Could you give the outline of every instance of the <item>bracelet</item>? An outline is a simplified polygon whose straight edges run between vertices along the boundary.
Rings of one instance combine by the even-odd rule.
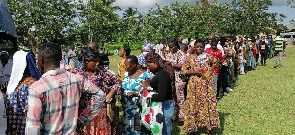
[[[173,67],[173,63],[171,63],[172,68]]]

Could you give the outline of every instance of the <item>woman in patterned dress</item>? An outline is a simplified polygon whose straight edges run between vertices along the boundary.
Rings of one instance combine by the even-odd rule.
[[[182,123],[184,120],[184,103],[185,101],[184,90],[186,83],[181,80],[179,76],[180,75],[180,71],[184,62],[185,58],[186,58],[186,54],[185,54],[180,50],[177,48],[177,44],[173,43],[169,43],[168,45],[170,49],[170,51],[167,55],[166,58],[168,62],[166,63],[172,66],[174,71],[175,77],[176,98],[177,106],[177,112],[178,110],[177,117],[180,125],[182,125]]]
[[[7,124],[8,129],[7,130],[8,134],[12,134],[23,135],[25,134],[26,120],[28,105],[28,99],[27,99],[29,87],[32,84],[38,79],[41,77],[40,73],[37,68],[35,59],[33,55],[29,53],[23,51],[19,51],[15,53],[13,58],[14,62],[12,69],[11,77],[7,88],[7,96],[6,103],[7,109],[6,109],[8,125]]]
[[[117,91],[121,89],[121,86],[119,78],[118,78],[112,73],[101,66],[102,62],[100,59],[100,54],[93,49],[89,48],[83,48],[80,55],[79,56],[79,61],[83,62],[84,63],[84,67],[71,70],[72,73],[77,73],[82,75],[93,83],[95,84],[102,90],[106,93],[106,103],[116,102],[113,98]],[[78,125],[78,133],[81,135],[111,135],[111,126],[110,122],[107,118],[107,111],[106,107],[107,106],[103,107],[98,115],[94,120],[84,127],[82,125]],[[87,95],[82,95],[80,103],[79,110],[85,108],[87,104],[84,104],[91,98]]]
[[[212,72],[217,62],[217,61],[214,57],[210,57],[207,53],[204,52],[204,42],[200,40],[195,42],[192,55],[188,56],[185,61],[182,70],[183,74],[190,75],[188,83],[187,94],[187,98],[185,102],[185,110],[184,115],[185,115],[183,131],[187,133],[192,133],[197,131],[199,127],[206,127],[209,133],[213,127],[219,127],[219,116],[217,108],[217,103]]]
[[[139,101],[138,95],[139,97],[140,90],[143,86],[143,82],[149,82],[149,78],[148,74],[139,68],[138,60],[136,56],[131,55],[126,57],[126,60],[124,64],[126,68],[126,72],[124,76],[124,79],[122,83],[122,87],[124,90],[124,92],[122,96],[123,101],[122,106],[123,104],[123,135],[141,135],[145,133],[138,131],[135,130],[134,119],[135,114],[139,111],[139,107],[137,105],[138,99]]]

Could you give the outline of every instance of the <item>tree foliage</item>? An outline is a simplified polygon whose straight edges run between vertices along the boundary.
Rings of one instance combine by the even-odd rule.
[[[217,1],[202,0],[193,4],[175,2],[162,7],[156,4],[156,8],[152,9],[144,13],[135,8],[131,7],[125,9],[121,17],[115,12],[121,8],[112,6],[112,4],[115,0],[81,0],[24,0],[20,1],[16,0],[7,0],[16,25],[19,43],[25,45],[29,45],[35,49],[44,39],[52,38],[61,44],[68,46],[71,45],[82,45],[94,41],[101,43],[109,43],[113,44],[115,42],[123,44],[129,43],[136,44],[147,40],[153,42],[163,38],[166,39],[177,36],[181,36],[185,38],[204,37],[211,33],[243,35],[255,35],[261,33],[274,33],[278,30],[284,29],[283,25],[279,24],[285,17],[283,14],[271,13],[267,11],[272,4],[272,0],[233,0],[228,3],[221,3]]]

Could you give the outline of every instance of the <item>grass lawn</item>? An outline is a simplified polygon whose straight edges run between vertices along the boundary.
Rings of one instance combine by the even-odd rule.
[[[238,80],[233,88],[234,91],[221,99],[218,104],[221,124],[221,129],[215,129],[216,134],[237,135],[290,135],[295,133],[295,73],[293,67],[295,67],[295,47],[289,47],[286,49],[287,57],[283,59],[284,68],[273,69],[273,59],[267,59],[267,66],[263,67],[259,66],[256,70],[248,72],[247,74],[239,76]],[[110,69],[117,72],[117,65],[121,59],[117,56],[110,56],[111,66],[110,64]],[[182,131],[182,127],[174,125],[173,130],[173,135],[186,135]],[[135,51],[130,53],[132,54],[138,55],[140,51]]]

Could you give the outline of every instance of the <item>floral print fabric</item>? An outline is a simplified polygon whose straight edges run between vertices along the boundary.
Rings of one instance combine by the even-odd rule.
[[[185,115],[183,131],[187,133],[196,132],[199,127],[207,127],[208,130],[211,130],[211,128],[220,126],[218,110],[217,109],[217,102],[214,86],[213,76],[211,72],[210,75],[206,77],[202,76],[192,76],[189,78],[187,92],[187,99],[185,102],[185,108],[184,117]],[[189,71],[201,71],[204,73],[208,71],[211,67],[210,66],[209,60],[214,58],[205,53],[202,53],[197,57],[193,55],[188,56],[184,63],[182,71],[184,72]],[[215,61],[217,60],[212,60]]]
[[[112,73],[105,69],[101,69],[98,71],[94,73],[94,75],[89,78],[86,72],[84,72],[82,68],[79,68],[71,70],[72,73],[80,74],[87,78],[94,84],[100,88],[105,94],[108,94],[110,90],[115,90],[118,92],[121,88],[121,84],[119,78],[118,78]],[[96,118],[86,126],[86,128],[82,134],[80,129],[80,132],[79,129],[80,135],[111,135],[111,125],[109,121],[107,119],[106,107],[103,107]],[[80,102],[79,111],[82,110],[87,107],[86,104],[90,100],[91,96],[92,95],[84,94],[81,97]],[[82,127],[77,127],[80,128]]]
[[[8,132],[12,134],[23,135],[25,134],[26,121],[28,106],[28,94],[29,86],[35,82],[36,81],[34,78],[30,77],[30,78],[25,79],[14,92],[7,96],[6,102],[7,110],[6,109],[7,116],[8,126],[7,124],[8,130]]]

